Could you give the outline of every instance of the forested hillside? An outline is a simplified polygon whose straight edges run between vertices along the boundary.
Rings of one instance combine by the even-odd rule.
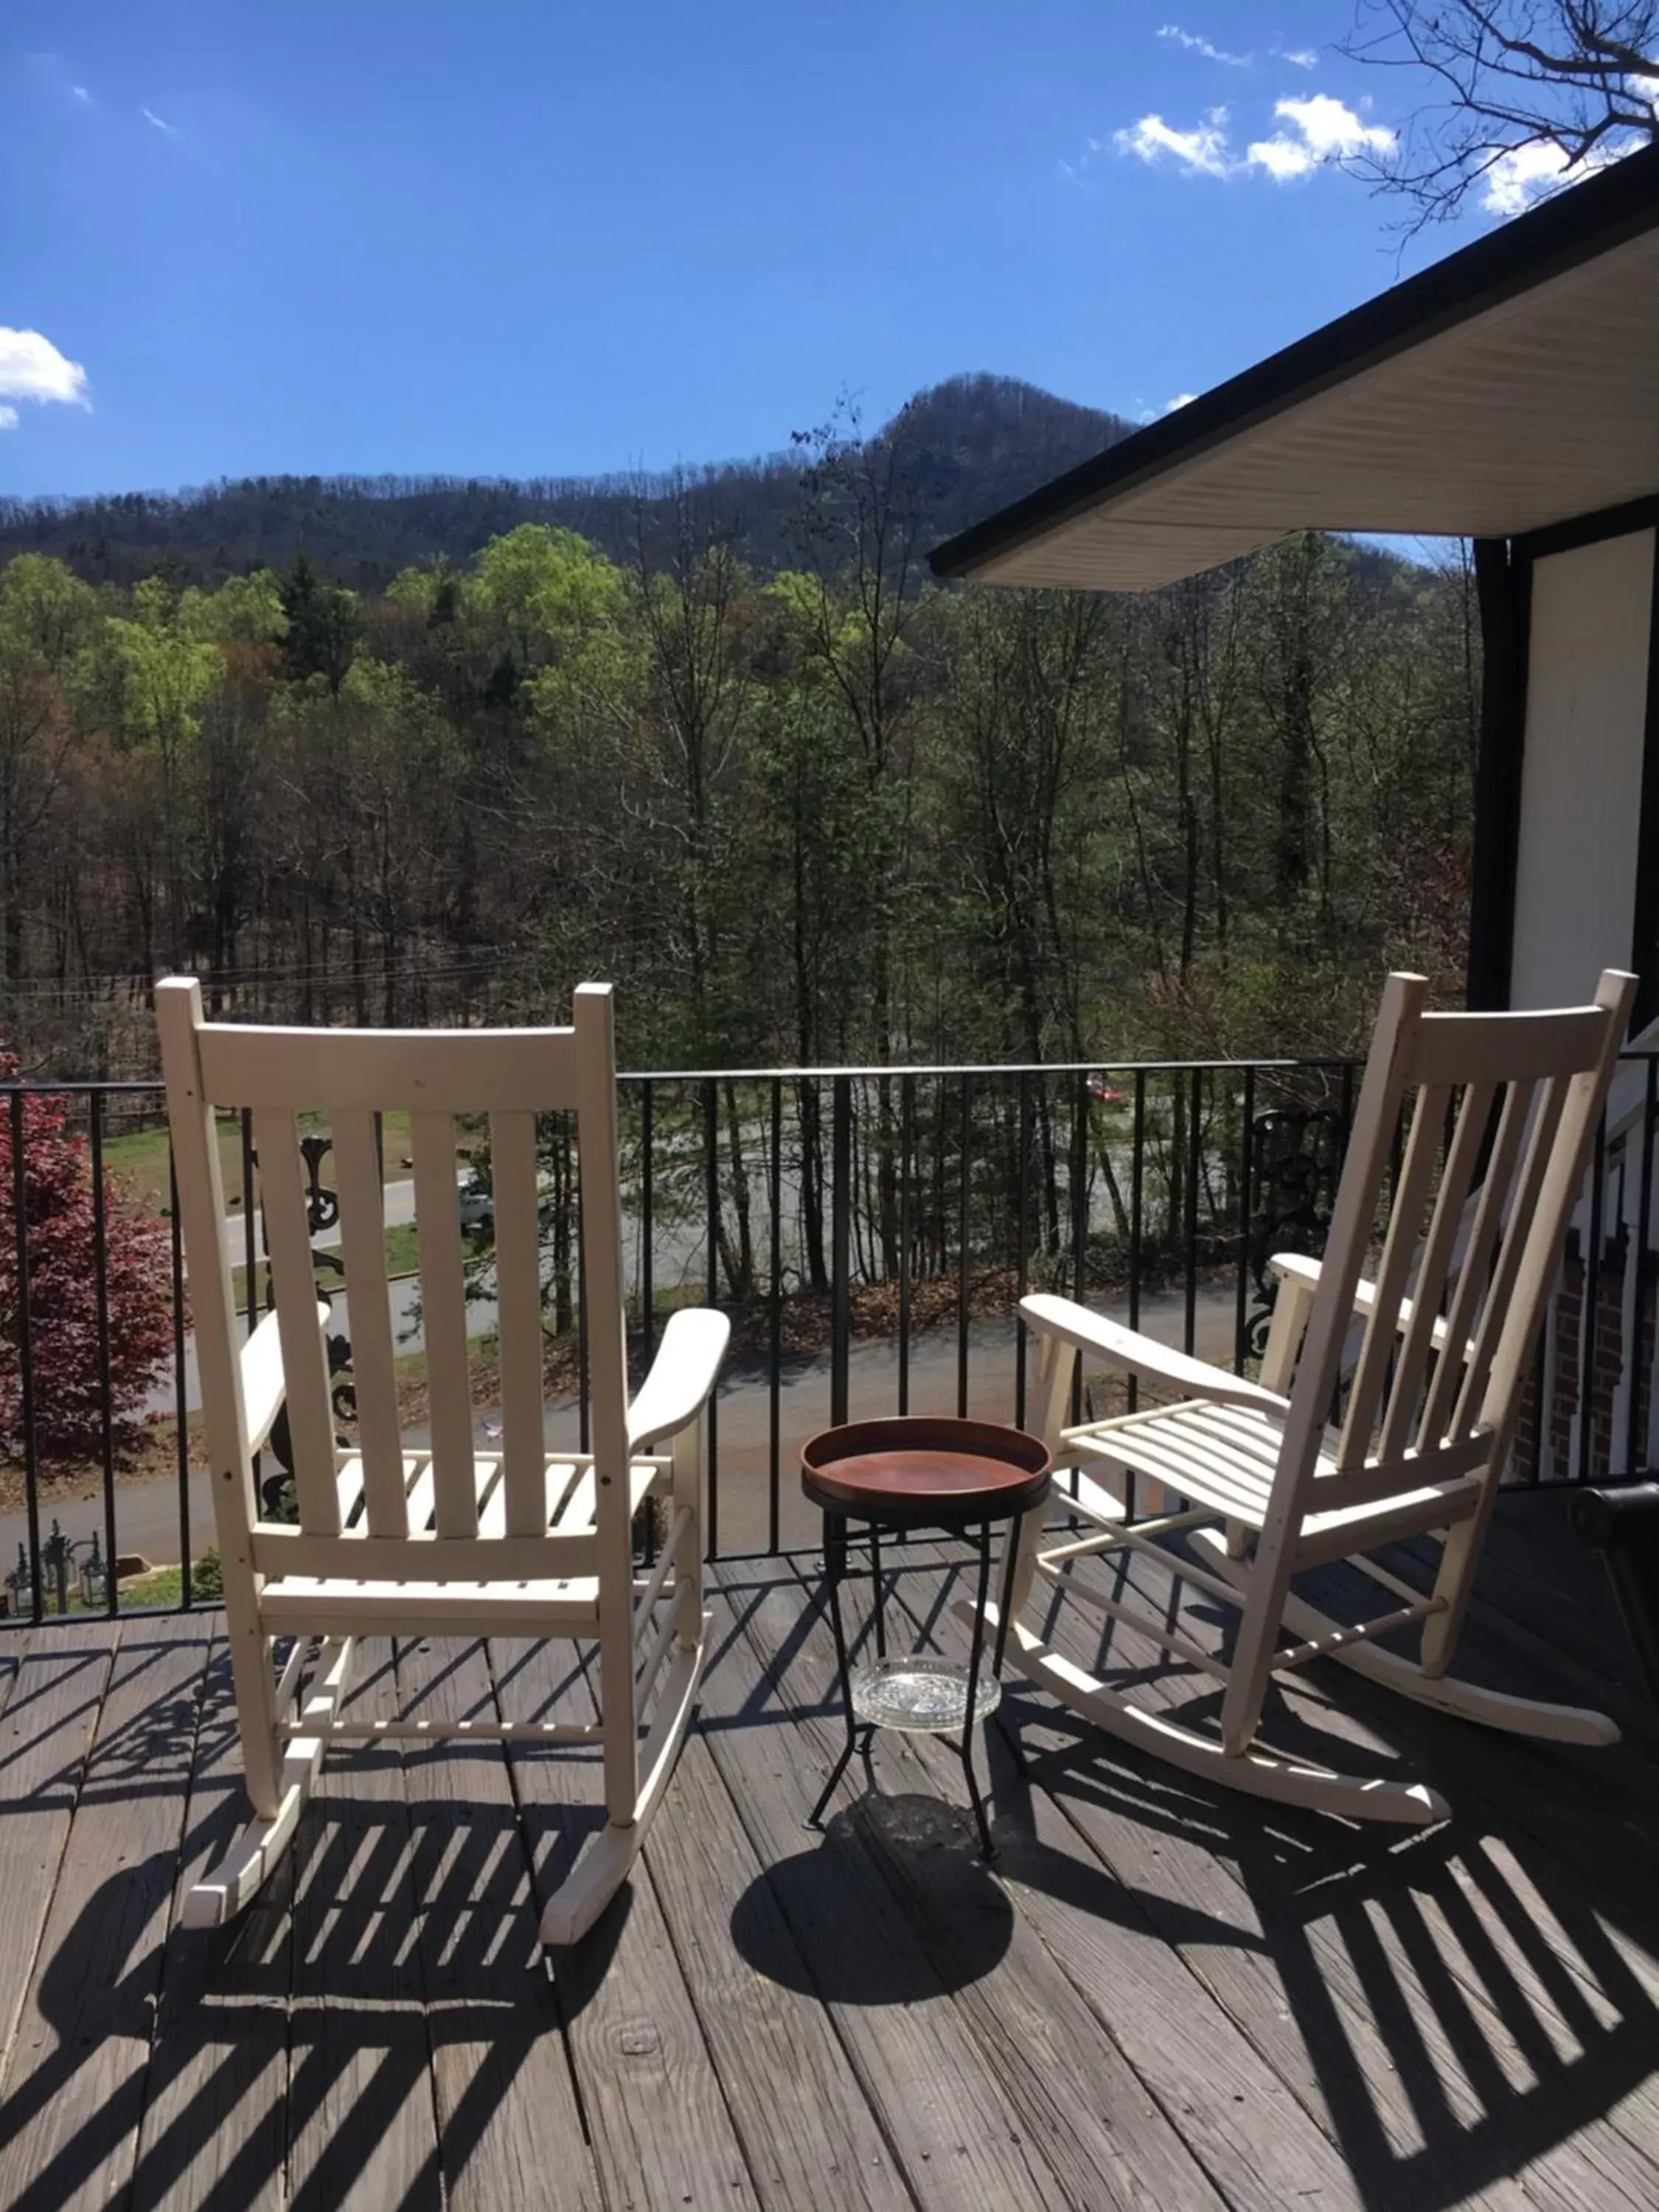
[[[670,527],[685,499],[706,512],[733,552],[763,574],[793,560],[800,453],[786,452],[753,461],[690,469],[672,477],[512,481],[431,477],[271,477],[227,482],[178,497],[140,493],[88,501],[0,501],[0,559],[25,550],[58,556],[85,580],[131,585],[163,564],[178,582],[212,586],[256,566],[286,566],[303,550],[329,578],[374,594],[409,563],[470,561],[489,540],[527,522],[576,531],[615,559],[634,550],[641,518]],[[956,378],[921,394],[878,436],[902,441],[908,476],[926,506],[930,540],[943,538],[1115,442],[1133,426],[1011,380],[981,375]],[[845,416],[837,427],[843,436],[857,427]]]
[[[166,968],[200,971],[215,1006],[242,1014],[381,1023],[547,1018],[585,975],[616,982],[626,1063],[674,1066],[1320,1050],[1354,1042],[1386,962],[1413,960],[1455,988],[1461,951],[1477,678],[1468,580],[1311,537],[1146,601],[940,589],[927,581],[925,550],[950,528],[1063,461],[1054,402],[1024,406],[985,379],[945,410],[923,403],[878,440],[821,433],[765,471],[605,493],[588,535],[489,502],[475,486],[399,497],[234,488],[197,507],[135,512],[99,557],[13,522],[0,592],[0,1028],[36,1073],[131,1074],[151,1067],[149,982]]]

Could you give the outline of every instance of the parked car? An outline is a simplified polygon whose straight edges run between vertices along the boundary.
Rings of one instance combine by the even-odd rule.
[[[469,1168],[457,1171],[460,1220],[464,1228],[481,1227],[487,1230],[493,1228],[494,1216],[493,1192],[488,1181],[477,1169]]]
[[[458,1187],[460,1219],[463,1227],[494,1231],[494,1191],[486,1176],[475,1166],[458,1170]],[[544,1170],[538,1174],[538,1207],[545,1218],[547,1202],[554,1188],[552,1177]]]
[[[1122,1091],[1111,1085],[1103,1073],[1095,1073],[1088,1078],[1088,1089],[1091,1098],[1097,1103],[1109,1106],[1121,1105],[1125,1095]]]

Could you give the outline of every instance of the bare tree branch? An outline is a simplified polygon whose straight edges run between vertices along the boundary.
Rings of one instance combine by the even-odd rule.
[[[1659,0],[1358,0],[1358,18],[1346,53],[1369,64],[1421,73],[1433,94],[1414,112],[1392,155],[1356,156],[1346,166],[1411,205],[1408,232],[1455,214],[1477,190],[1489,211],[1508,214],[1659,138]]]

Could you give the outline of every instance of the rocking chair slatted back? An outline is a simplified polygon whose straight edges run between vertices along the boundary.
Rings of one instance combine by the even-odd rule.
[[[489,1543],[518,1542],[514,1571],[530,1572],[523,1540],[539,1540],[548,1577],[593,1571],[595,1540],[552,1528],[544,1413],[537,1113],[574,1108],[579,1154],[608,1163],[606,1174],[582,1178],[583,1253],[593,1313],[615,1304],[615,1328],[594,1328],[589,1358],[601,1552],[628,1588],[630,1505],[611,1013],[608,987],[584,986],[576,993],[572,1028],[537,1031],[352,1032],[256,1029],[204,1024],[194,986],[179,981],[161,985],[158,1002],[168,1081],[177,1087],[195,1071],[205,1104],[251,1108],[288,1401],[300,1530],[304,1539],[337,1540],[334,1555],[306,1542],[308,1572],[414,1572],[414,1545],[480,1542],[479,1575],[489,1573]],[[474,1450],[455,1115],[489,1114],[503,1431],[499,1462]],[[301,1112],[322,1115],[332,1141],[351,1324],[362,1511],[343,1492],[326,1354],[320,1333],[299,1121]],[[429,1446],[417,1452],[404,1438],[387,1280],[383,1164],[376,1117],[400,1109],[409,1112],[428,1393]],[[191,1280],[198,1310],[230,1297],[228,1281]],[[237,1334],[233,1314],[220,1317],[227,1341]],[[365,1537],[374,1545],[374,1567],[363,1565]]]
[[[389,1302],[379,1294],[354,1298],[351,1315],[353,1362],[357,1387],[359,1444],[363,1467],[365,1505],[368,1531],[374,1537],[402,1538],[409,1533],[402,1433],[398,1412],[394,1348]],[[372,1115],[351,1110],[335,1116],[332,1133],[343,1256],[348,1284],[377,1286],[385,1273],[385,1212],[382,1158]]]
[[[550,1509],[544,1468],[543,1363],[538,1203],[535,1116],[526,1112],[494,1114],[490,1120],[491,1164],[495,1206],[499,1358],[501,1377],[505,1524],[509,1535],[533,1535],[547,1525]]]
[[[1584,1172],[1601,1095],[1626,1025],[1634,983],[1609,971],[1592,1006],[1541,1014],[1426,1014],[1422,978],[1390,977],[1367,1066],[1327,1250],[1295,1378],[1279,1477],[1286,1510],[1275,1517],[1290,1540],[1305,1516],[1480,1473],[1495,1482],[1511,1436],[1517,1393],[1540,1324],[1571,1202]],[[1338,1386],[1357,1285],[1386,1202],[1387,1218],[1364,1332],[1352,1370],[1331,1474],[1316,1476],[1326,1415]],[[1403,1118],[1406,1140],[1385,1200],[1390,1163]]]

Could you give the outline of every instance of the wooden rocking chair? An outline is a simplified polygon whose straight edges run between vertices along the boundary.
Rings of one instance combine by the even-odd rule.
[[[1091,1525],[1082,1538],[1044,1539],[1041,1508],[1018,1531],[1007,1656],[1035,1681],[1100,1726],[1185,1769],[1233,1788],[1354,1818],[1425,1824],[1445,1816],[1444,1802],[1429,1788],[1342,1776],[1273,1753],[1257,1741],[1264,1700],[1273,1676],[1328,1656],[1423,1704],[1503,1729],[1578,1743],[1615,1741],[1617,1727],[1601,1714],[1503,1695],[1449,1674],[1513,1431],[1519,1398],[1632,1006],[1635,979],[1608,970],[1591,1006],[1536,1013],[1425,1014],[1421,978],[1392,975],[1383,993],[1322,1264],[1289,1255],[1273,1262],[1280,1283],[1259,1383],[1179,1353],[1056,1295],[1028,1296],[1021,1310],[1041,1340],[1041,1421],[1058,1469],[1047,1505]],[[1021,1620],[1037,1577],[1109,1617],[1136,1621],[1157,1644],[1224,1685],[1214,1732],[1142,1707],[1043,1643]],[[1242,1616],[1230,1662],[1071,1576],[1078,1559],[1125,1550],[1153,1553],[1179,1532],[1203,1559],[1165,1564]],[[1159,1386],[1177,1401],[1075,1426],[1066,1424],[1079,1353]],[[1328,1618],[1291,1589],[1294,1576],[1345,1559],[1391,1596],[1389,1609],[1356,1626]],[[1428,1596],[1367,1556],[1382,1546],[1427,1532],[1442,1538],[1438,1570]],[[1410,1119],[1374,1279],[1361,1272],[1380,1227],[1389,1165],[1405,1111]],[[1120,1489],[1132,1473],[1150,1480],[1162,1510],[1131,1522]],[[1418,1628],[1415,1657],[1383,1649],[1376,1638]],[[1346,1375],[1340,1423],[1329,1424]]]
[[[611,988],[580,987],[568,1030],[360,1032],[206,1024],[195,981],[167,979],[156,999],[246,1781],[256,1816],[224,1860],[190,1891],[182,1917],[197,1926],[223,1922],[247,1905],[291,1839],[328,1745],[341,1739],[465,1737],[601,1747],[606,1821],[544,1911],[543,1940],[573,1943],[592,1925],[627,1874],[664,1794],[693,1705],[704,1651],[701,1419],[727,1343],[728,1322],[712,1310],[676,1314],[639,1396],[628,1402]],[[598,1723],[362,1721],[343,1715],[356,1636],[556,1636],[598,1641],[603,1720]],[[574,1109],[589,1327],[592,1454],[549,1453],[544,1440],[537,1113]],[[502,1431],[498,1451],[474,1451],[453,1115],[488,1113],[490,1125]],[[375,1115],[398,1108],[410,1112],[429,1402],[430,1447],[409,1447],[402,1436],[386,1276],[384,1204]],[[337,1441],[295,1115],[325,1114],[332,1136],[350,1315],[358,1441],[348,1449]],[[276,1309],[240,1342],[228,1261],[215,1107],[251,1107]],[[252,1464],[287,1397],[298,1525],[261,1516]],[[671,1524],[653,1571],[635,1577],[632,1530],[639,1506],[659,1486],[669,1492]]]

